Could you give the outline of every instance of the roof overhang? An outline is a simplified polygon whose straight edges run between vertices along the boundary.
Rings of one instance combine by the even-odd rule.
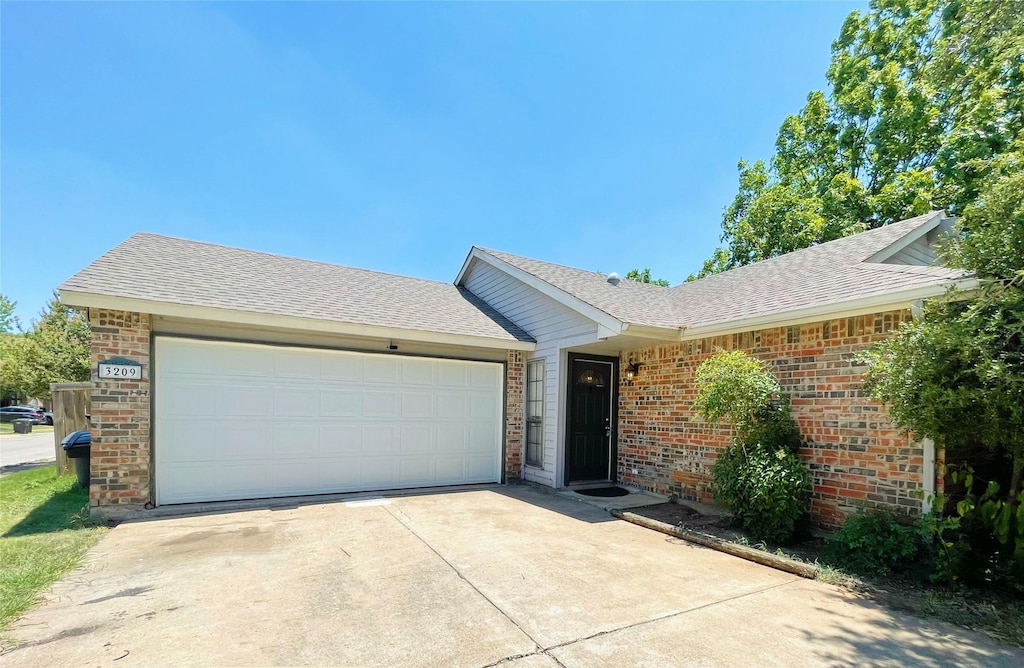
[[[180,318],[221,322],[236,324],[320,332],[342,335],[469,347],[531,351],[536,349],[536,343],[516,340],[401,328],[250,311],[218,308],[115,296],[59,289],[59,300],[66,305],[82,308],[101,308]]]
[[[943,283],[864,297],[854,300],[815,305],[803,308],[775,312],[748,318],[743,318],[706,325],[683,328],[680,340],[689,340],[738,333],[771,327],[780,327],[820,320],[861,315],[899,309],[911,308],[919,301],[944,295],[951,286],[961,290],[973,290],[979,285],[975,277],[968,277]]]

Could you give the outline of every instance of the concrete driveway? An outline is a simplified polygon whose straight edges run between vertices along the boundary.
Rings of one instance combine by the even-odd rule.
[[[178,666],[205,665],[541,666],[800,665],[873,664],[1024,665],[1024,653],[1002,647],[981,635],[891,612],[830,586],[806,580],[685,543],[612,518],[595,508],[525,486],[399,497],[380,502],[338,503],[122,524],[90,552],[85,565],[55,586],[46,603],[30,611],[11,631],[21,645],[2,656],[3,667],[53,665]]]

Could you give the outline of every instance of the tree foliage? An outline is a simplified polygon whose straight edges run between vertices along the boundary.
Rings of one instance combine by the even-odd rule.
[[[0,334],[6,334],[13,333],[17,327],[17,318],[13,313],[17,303],[9,299],[6,295],[0,294]]]
[[[1024,133],[1024,4],[1005,0],[874,0],[866,14],[851,12],[833,45],[831,63],[827,72],[828,92],[811,91],[803,110],[784,119],[777,136],[774,155],[769,161],[739,162],[739,191],[722,216],[722,245],[691,279],[708,275],[937,209],[959,214],[975,201],[990,173],[993,160],[1009,150],[1014,139]]]
[[[45,398],[50,397],[50,383],[84,381],[90,379],[91,367],[90,354],[91,333],[89,325],[83,314],[64,305],[54,296],[30,330],[22,334],[5,336],[0,344],[0,359],[2,363],[3,391],[6,396],[22,398],[30,397]]]
[[[670,285],[668,280],[664,279],[652,279],[650,268],[645,268],[643,269],[631,269],[626,275],[626,279],[638,282],[657,285],[664,287],[668,287]]]
[[[993,161],[988,170],[990,177],[958,222],[960,234],[940,249],[946,264],[973,272],[979,279],[979,289],[966,293],[952,291],[946,298],[927,303],[922,317],[902,327],[894,338],[879,343],[866,355],[868,387],[874,397],[887,403],[894,423],[933,440],[944,449],[962,449],[969,444],[981,444],[1002,462],[1003,481],[980,479],[969,466],[952,478],[964,496],[955,507],[955,514],[976,524],[983,523],[1005,549],[1000,559],[1009,560],[1012,553],[1019,585],[1024,590],[1024,390],[1024,169],[1024,141],[1019,141],[1006,153]]]

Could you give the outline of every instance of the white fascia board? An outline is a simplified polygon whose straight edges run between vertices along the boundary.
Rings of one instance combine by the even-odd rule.
[[[683,327],[664,327],[648,326],[633,324],[627,324],[620,333],[624,335],[668,341],[679,341]]]
[[[937,297],[946,293],[948,287],[954,286],[961,290],[971,290],[977,287],[978,281],[974,278],[968,278],[939,285],[929,286],[871,296],[849,301],[819,305],[794,310],[771,313],[756,317],[682,329],[681,340],[690,340],[762,329],[768,327],[780,327],[842,317],[850,317],[890,310],[912,308],[916,301]]]
[[[922,237],[943,223],[947,218],[943,211],[936,211],[933,216],[913,230],[888,246],[876,252],[864,261],[870,263],[879,263],[883,262]]]
[[[504,339],[353,323],[311,318],[209,307],[112,296],[66,290],[59,290],[60,301],[69,306],[84,308],[102,308],[151,314],[171,317],[213,321],[256,326],[312,331],[371,338],[390,339],[493,349],[505,349],[531,351],[536,348],[536,343]]]
[[[465,278],[468,273],[473,260],[478,256],[478,247],[472,246],[454,282],[455,286],[462,286]]]
[[[455,284],[461,285],[470,264],[471,259],[476,259],[487,263],[510,275],[525,284],[604,327],[617,333],[621,333],[625,326],[623,322],[559,288],[492,255],[474,247],[462,270],[457,277]]]

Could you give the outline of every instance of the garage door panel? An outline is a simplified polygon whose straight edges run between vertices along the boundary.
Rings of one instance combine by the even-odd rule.
[[[363,417],[386,418],[394,418],[398,417],[398,393],[391,391],[366,391],[363,395]]]
[[[415,419],[432,418],[434,415],[434,395],[427,393],[402,392],[401,397],[401,417],[404,419]]]
[[[468,481],[478,481],[483,479],[489,475],[493,475],[498,460],[497,456],[486,456],[466,457]]]
[[[165,502],[173,503],[192,498],[205,492],[211,485],[216,483],[216,472],[205,466],[197,465],[185,466],[172,464],[160,468],[156,483],[174,491]]]
[[[271,456],[279,457],[310,456],[318,454],[320,443],[320,430],[318,425],[307,422],[289,422],[272,424]]]
[[[207,374],[216,369],[221,374],[228,376],[243,377],[264,377],[269,378],[274,376],[273,358],[253,349],[235,347],[224,349],[219,356],[211,360],[207,359]]]
[[[398,379],[398,367],[396,359],[378,358],[370,357],[363,360],[363,371],[362,380],[366,382],[375,383],[397,383]]]
[[[500,368],[496,365],[482,365],[469,368],[472,387],[483,389],[490,389],[495,387],[496,383],[500,383]]]
[[[226,461],[264,458],[271,454],[271,432],[262,424],[233,423],[221,423],[215,426],[217,430],[216,447],[209,449],[220,459]]]
[[[395,458],[368,458],[359,462],[360,472],[360,487],[368,489],[380,489],[397,485],[399,481],[398,474],[398,466],[399,460]]]
[[[499,407],[495,397],[491,395],[480,393],[472,395],[469,399],[470,404],[469,411],[471,420],[490,421],[494,420],[499,410]]]
[[[362,428],[362,449],[365,454],[374,454],[395,453],[399,453],[399,443],[398,428],[390,425],[371,425]]]
[[[491,446],[494,437],[490,424],[482,423],[468,425],[469,435],[467,446],[467,450],[476,454],[493,454],[493,449]]]
[[[469,447],[469,427],[464,425],[439,425],[437,428],[436,452],[440,454],[453,454],[457,453],[461,456]]]
[[[338,460],[329,460],[322,463],[317,470],[318,482],[319,489],[324,492],[337,491],[350,491],[360,489],[360,481],[361,475],[360,466],[350,461]]]
[[[404,359],[401,363],[401,381],[403,384],[422,385],[434,385],[434,371],[435,365],[434,361],[430,360]]]
[[[360,417],[363,411],[362,402],[362,393],[356,389],[324,389],[319,392],[320,404],[320,416],[325,417]]]
[[[361,429],[357,426],[321,426],[319,436],[319,453],[329,456],[359,455],[362,451],[362,444]]]
[[[467,397],[463,394],[442,393],[437,395],[437,418],[444,420],[464,420],[469,414]]]
[[[210,500],[226,500],[242,498],[252,498],[268,488],[269,484],[268,467],[265,462],[252,462],[243,460],[231,462],[217,469],[217,490]]]
[[[223,386],[218,390],[216,405],[216,413],[218,417],[270,417],[270,408],[272,404],[272,395],[273,391],[271,387],[233,386]]]
[[[165,361],[168,366],[167,376],[177,376],[190,375],[209,376],[217,365],[217,351],[201,344],[184,344],[172,350],[168,350]]]
[[[321,360],[321,379],[327,381],[350,381],[357,382],[362,380],[362,360],[356,357],[325,356]]]
[[[403,485],[429,485],[435,478],[433,457],[426,456],[424,457],[403,457],[400,461],[400,483]]]
[[[298,388],[277,388],[274,391],[273,410],[274,416],[314,418],[318,416],[320,390],[313,388],[304,389]]]
[[[154,444],[157,502],[162,504],[499,481],[502,432],[503,372],[499,364],[231,343],[198,341],[158,337],[154,356],[155,392]]]
[[[165,408],[165,414],[170,417],[190,417],[217,416],[217,388],[213,386],[205,386],[179,381],[170,381],[162,389],[161,400]]]
[[[466,480],[466,464],[465,459],[461,456],[438,456],[435,460],[435,473],[438,477],[458,482]]]
[[[469,386],[469,369],[461,366],[440,364],[438,367],[437,382],[438,386],[447,387],[463,388]]]
[[[405,454],[430,452],[434,451],[434,428],[429,425],[402,426],[400,440],[400,453]]]
[[[267,468],[270,480],[270,490],[281,495],[289,495],[321,491],[318,488],[318,463],[307,461],[283,461]]]
[[[190,462],[212,462],[223,458],[216,445],[218,439],[210,438],[209,431],[219,429],[215,421],[180,419],[168,419],[164,425],[167,432],[177,445],[173,452],[168,454],[166,461],[175,463]]]
[[[274,377],[280,379],[294,378],[316,380],[320,380],[320,355],[314,352],[286,350],[279,350],[273,354],[274,364]]]

